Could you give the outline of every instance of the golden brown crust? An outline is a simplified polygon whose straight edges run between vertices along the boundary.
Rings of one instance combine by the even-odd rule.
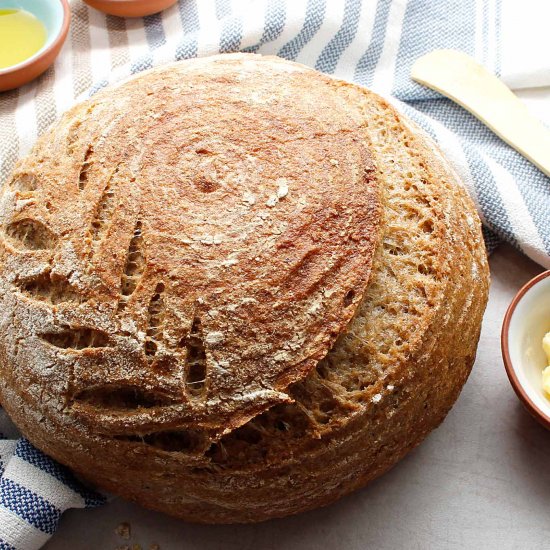
[[[202,522],[248,522],[283,516],[327,504],[383,473],[439,424],[455,400],[472,366],[488,291],[488,269],[477,214],[468,196],[432,142],[377,95],[351,84],[330,81],[352,120],[360,120],[357,134],[370,151],[377,169],[375,176],[382,186],[383,234],[375,254],[370,282],[353,318],[324,359],[305,378],[290,385],[287,391],[292,402],[275,405],[211,445],[201,430],[191,428],[131,435],[104,436],[64,410],[56,414],[44,414],[42,406],[66,381],[52,368],[40,374],[45,389],[39,404],[27,387],[16,380],[12,367],[2,360],[0,398],[21,429],[34,443],[93,482],[144,505],[190,520]],[[28,355],[17,353],[18,373],[25,367]],[[2,357],[11,352],[0,339]],[[6,314],[2,327],[15,318]]]
[[[93,430],[112,435],[137,435],[156,430],[192,427],[209,431],[212,437],[226,433],[277,403],[290,402],[286,388],[306,375],[327,352],[356,310],[367,284],[378,235],[380,212],[377,182],[366,145],[358,136],[360,120],[335,90],[332,80],[308,69],[259,57],[223,56],[206,61],[182,63],[150,72],[76,107],[38,143],[30,157],[22,162],[3,201],[3,226],[7,236],[0,253],[0,261],[11,267],[0,276],[9,284],[4,308],[12,310],[27,334],[18,352],[42,355],[29,361],[37,369],[63,355],[58,375],[70,381],[57,402]],[[21,174],[35,178],[38,189],[24,195],[14,189]],[[56,293],[57,305],[46,299],[38,300],[32,290],[38,283]],[[7,347],[19,337],[12,323],[3,332]],[[28,265],[13,266],[20,256],[39,265],[29,271]],[[82,333],[78,354],[73,353],[75,330]],[[96,342],[85,342],[91,333],[97,336]]]

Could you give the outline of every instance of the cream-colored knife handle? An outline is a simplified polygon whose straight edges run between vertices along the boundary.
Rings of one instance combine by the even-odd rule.
[[[506,142],[534,164],[550,178],[550,131],[528,111],[526,107],[508,87],[468,55],[456,50],[436,50],[418,59],[412,67],[411,75],[414,80],[435,90],[456,102],[474,115]]]

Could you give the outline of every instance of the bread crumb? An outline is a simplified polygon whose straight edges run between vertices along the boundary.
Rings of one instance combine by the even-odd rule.
[[[214,235],[204,235],[200,240],[201,244],[212,245],[216,245],[221,244],[223,240],[223,236],[218,234]]]
[[[243,201],[247,203],[252,206],[253,205],[256,203],[256,198],[254,194],[250,193],[245,193],[243,197]]]
[[[31,199],[23,199],[17,200],[16,204],[15,205],[15,211],[19,212],[25,208],[26,206],[34,204],[36,202],[34,198],[29,198]]]
[[[201,243],[203,244],[210,245],[214,244],[214,236],[212,235],[204,235],[200,240]]]
[[[205,335],[205,342],[211,345],[215,345],[219,344],[224,341],[224,337],[225,338],[223,333],[218,331],[212,331],[214,332],[210,332]]]
[[[282,351],[278,351],[273,357],[273,360],[277,362],[282,361],[283,361],[288,358],[288,354],[285,352],[281,350]]]
[[[277,180],[278,186],[277,197],[280,199],[285,197],[288,193],[288,184],[286,179],[284,178],[280,178]]]
[[[128,522],[123,522],[118,525],[115,530],[115,533],[122,538],[126,540],[129,540],[131,535],[131,526]]]
[[[238,263],[238,260],[231,258],[232,259],[224,260],[221,265],[225,267],[229,267]]]

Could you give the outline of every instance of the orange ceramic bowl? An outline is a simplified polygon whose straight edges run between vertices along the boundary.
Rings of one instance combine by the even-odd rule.
[[[141,17],[153,14],[161,11],[175,4],[178,0],[84,0],[88,5],[105,13],[112,15],[123,17]]]
[[[17,8],[24,9],[32,13],[45,24],[47,32],[47,41],[43,48],[26,60],[15,65],[0,70],[0,92],[17,88],[31,81],[43,73],[53,64],[63,45],[68,33],[70,21],[70,8],[67,0],[0,0],[0,8]]]
[[[504,364],[511,384],[517,395],[531,415],[550,431],[550,396],[542,391],[542,372],[546,365],[546,358],[542,346],[542,340],[545,334],[550,331],[550,270],[538,275],[522,287],[512,301],[505,315],[501,335],[501,345]]]

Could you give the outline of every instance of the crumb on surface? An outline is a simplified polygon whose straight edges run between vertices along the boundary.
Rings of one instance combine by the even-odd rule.
[[[126,540],[129,540],[131,535],[131,528],[130,524],[126,522],[122,522],[116,527],[115,532],[117,535]]]
[[[374,395],[371,400],[372,400],[373,403],[377,403],[381,401],[382,397],[382,395],[378,393]]]

